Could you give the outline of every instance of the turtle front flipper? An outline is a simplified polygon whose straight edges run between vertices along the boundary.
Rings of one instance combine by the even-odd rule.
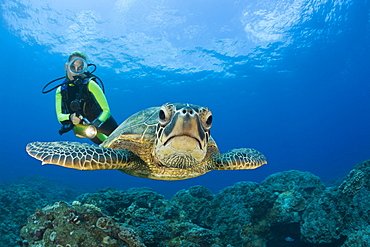
[[[232,149],[225,153],[216,153],[211,156],[211,170],[229,170],[250,169],[254,169],[259,167],[267,163],[265,156],[257,150],[250,148],[242,148],[238,149]]]
[[[129,166],[133,166],[138,165],[143,162],[137,156],[127,149],[123,150],[110,149],[98,146],[73,142],[32,142],[27,145],[26,150],[30,156],[42,161],[42,164],[52,164],[74,169],[83,170],[93,170],[116,169],[121,169],[126,168]]]

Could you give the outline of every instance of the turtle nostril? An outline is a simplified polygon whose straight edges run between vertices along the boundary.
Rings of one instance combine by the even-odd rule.
[[[183,115],[189,114],[192,115],[194,114],[194,110],[192,109],[182,109],[181,112]]]

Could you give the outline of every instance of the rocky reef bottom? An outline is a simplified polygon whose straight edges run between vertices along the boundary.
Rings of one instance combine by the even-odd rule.
[[[370,246],[370,159],[358,165],[337,185],[327,187],[314,174],[294,170],[272,174],[261,183],[247,182],[239,182],[214,194],[206,187],[196,186],[177,192],[172,198],[168,199],[149,188],[133,188],[126,191],[110,188],[91,193],[81,193],[65,188],[52,189],[57,185],[44,186],[50,182],[40,179],[35,179],[0,187],[0,246],[14,246],[101,247],[136,246],[159,247],[234,247],[245,246],[249,247],[312,246],[319,247],[323,246],[360,247]]]

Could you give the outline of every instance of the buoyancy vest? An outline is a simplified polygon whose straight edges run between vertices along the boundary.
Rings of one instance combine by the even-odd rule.
[[[65,84],[61,87],[62,103],[62,112],[66,114],[76,113],[86,118],[91,122],[97,118],[101,114],[102,110],[94,96],[88,89],[89,82],[93,78],[87,78],[82,82],[77,85],[69,84]],[[71,102],[75,102],[79,104],[79,109],[77,112],[71,108]]]

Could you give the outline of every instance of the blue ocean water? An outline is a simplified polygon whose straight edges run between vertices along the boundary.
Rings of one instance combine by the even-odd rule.
[[[266,1],[170,1],[116,0],[93,3],[83,0],[73,4],[49,1],[1,0],[1,54],[0,67],[2,78],[0,97],[2,108],[1,134],[3,141],[1,148],[0,183],[30,175],[39,175],[89,189],[112,187],[123,189],[147,186],[169,197],[177,191],[195,185],[204,185],[214,192],[240,181],[261,181],[273,173],[289,170],[309,171],[326,181],[343,177],[358,163],[370,158],[370,14],[369,1],[292,0]],[[223,153],[231,148],[254,147],[266,155],[269,164],[255,170],[235,171],[214,171],[200,177],[182,181],[166,182],[133,177],[116,171],[79,171],[50,165],[42,166],[40,162],[28,156],[25,150],[26,144],[33,141],[51,141],[64,140],[89,142],[75,138],[71,132],[62,136],[58,135],[59,124],[56,119],[53,93],[42,95],[41,90],[46,83],[64,74],[63,67],[69,53],[76,50],[83,50],[98,67],[96,74],[104,81],[107,97],[114,117],[120,123],[133,113],[151,106],[159,106],[167,102],[186,102],[209,107],[213,113],[212,135]]]

